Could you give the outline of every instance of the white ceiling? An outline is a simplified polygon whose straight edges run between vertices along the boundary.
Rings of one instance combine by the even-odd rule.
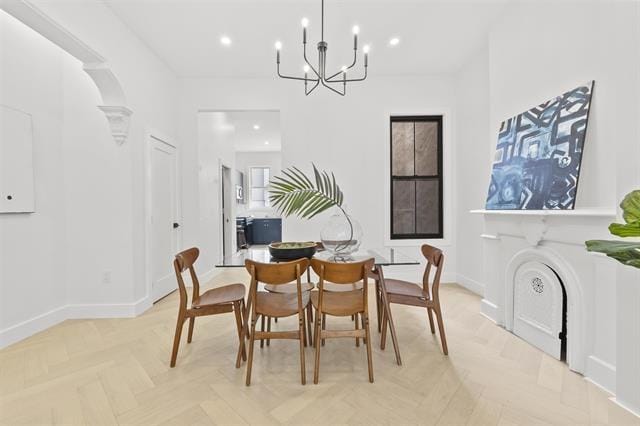
[[[283,41],[282,71],[289,73],[301,71],[303,63],[301,52],[302,38],[301,17],[310,19],[308,53],[309,58],[317,58],[315,45],[319,39],[320,27],[320,0],[103,0],[177,75],[185,77],[270,76],[275,73],[275,40]],[[325,38],[328,43],[328,66],[337,70],[341,65],[350,63],[353,54],[351,29],[354,24],[360,25],[360,46],[370,43],[370,75],[394,75],[444,73],[456,71],[474,51],[485,43],[489,28],[508,0],[374,0],[325,0]],[[224,34],[232,39],[231,46],[221,46],[220,39]],[[391,48],[387,42],[393,37],[401,38],[398,46]]]
[[[278,111],[219,111],[217,112],[201,112],[201,114],[211,115],[211,124],[218,127],[216,134],[222,132],[231,130],[231,132],[235,152],[254,152],[277,151],[281,151],[280,119],[280,115]],[[253,127],[257,125],[259,129]]]

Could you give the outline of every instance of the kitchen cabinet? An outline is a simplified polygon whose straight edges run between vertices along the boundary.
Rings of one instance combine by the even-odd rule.
[[[252,244],[268,244],[272,242],[278,242],[282,241],[282,222],[281,218],[253,218],[252,225]]]

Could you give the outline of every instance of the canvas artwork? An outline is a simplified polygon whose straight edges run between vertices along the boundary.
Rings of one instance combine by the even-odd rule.
[[[591,81],[514,117],[508,119],[501,123],[486,204],[486,210],[524,210],[573,209],[575,204],[581,161],[594,82]]]

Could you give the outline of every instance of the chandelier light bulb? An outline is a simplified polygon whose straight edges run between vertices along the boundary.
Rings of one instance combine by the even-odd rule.
[[[231,44],[231,40],[228,36],[224,35],[220,38],[220,40],[221,44],[225,46],[229,46]]]
[[[253,127],[254,130],[259,130],[260,128],[261,127],[257,124],[254,124]]]
[[[366,54],[368,54],[370,50],[370,46],[369,45],[365,45],[363,48],[363,52]]]
[[[282,49],[282,43],[280,41],[276,41],[275,44],[275,49],[279,51],[280,50]]]
[[[396,46],[398,45],[400,40],[396,37],[390,39],[389,44],[392,46]]]
[[[353,26],[352,30],[353,34],[357,35],[358,34],[359,34],[360,29],[358,25],[354,25],[356,26]]]
[[[310,69],[309,65],[304,64],[306,65],[303,66],[303,70],[306,75],[310,70]]]
[[[309,21],[305,16],[303,19],[302,17],[301,24],[303,28],[304,28],[308,27],[309,23]]]
[[[343,73],[347,71],[347,67],[343,65],[341,68],[341,69]]]

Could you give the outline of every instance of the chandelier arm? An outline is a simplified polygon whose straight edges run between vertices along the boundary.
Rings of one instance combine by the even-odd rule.
[[[289,76],[281,74],[279,65],[278,63],[277,70],[277,74],[280,78],[296,80],[308,82],[316,82],[319,80],[317,79],[312,79],[300,77],[293,76]]]
[[[307,91],[305,86],[305,95],[307,96],[313,92],[318,86],[320,82],[317,78],[316,80],[316,83],[313,85],[311,89]]]
[[[321,79],[320,82],[323,86],[338,94],[342,96],[345,96],[345,92],[341,92],[330,86],[326,84],[324,80]]]
[[[319,79],[321,79],[320,75],[313,65],[308,61],[306,53],[306,43],[303,43],[303,57],[305,62]]]
[[[344,71],[348,70],[352,68],[356,65],[357,59],[357,49],[354,49],[354,56],[353,61],[350,66],[346,67]],[[337,72],[324,80],[329,81],[330,81],[337,76],[343,72],[343,70],[341,70]]]
[[[365,69],[364,76],[360,78],[349,79],[343,80],[337,80],[327,81],[327,83],[340,83],[347,82],[345,83],[353,82],[357,82],[364,81],[367,77],[367,67],[365,67]]]

